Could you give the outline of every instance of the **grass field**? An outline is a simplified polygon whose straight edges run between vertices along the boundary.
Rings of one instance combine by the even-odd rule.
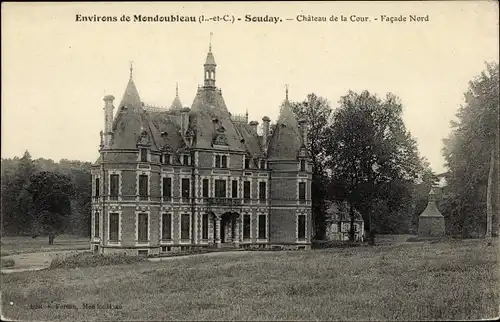
[[[2,275],[2,308],[4,317],[25,320],[253,320],[429,320],[490,318],[498,315],[499,292],[498,247],[486,247],[483,240],[443,243],[418,243],[310,251],[280,252],[241,252],[222,255],[172,259],[162,262],[144,262],[126,265],[51,270]]]
[[[32,238],[28,236],[3,236],[1,239],[1,256],[5,256],[22,253],[41,252],[84,249],[90,249],[89,238],[69,235],[56,236],[53,246],[48,244],[48,237],[42,236],[36,238]]]

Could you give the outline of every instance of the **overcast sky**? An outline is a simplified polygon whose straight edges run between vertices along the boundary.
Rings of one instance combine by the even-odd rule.
[[[248,108],[250,120],[261,120],[265,114],[275,121],[283,98],[285,83],[290,85],[290,100],[302,100],[310,92],[326,97],[335,108],[339,98],[350,90],[359,91],[368,90],[381,96],[390,91],[402,99],[406,126],[418,141],[421,155],[426,157],[435,171],[443,172],[442,141],[450,132],[449,124],[463,100],[468,81],[483,70],[485,61],[498,60],[498,2],[463,1],[414,3],[393,2],[299,3],[99,3],[62,4],[2,3],[2,158],[20,156],[27,148],[34,158],[71,159],[94,161],[98,156],[99,132],[103,127],[103,96],[112,94],[120,101],[129,77],[129,61],[134,61],[134,79],[142,100],[149,104],[170,105],[175,95],[175,83],[179,83],[180,98],[184,106],[191,106],[198,85],[203,83],[203,65],[208,48],[210,31],[214,33],[212,47],[217,65],[217,86],[221,88],[228,108],[234,114],[243,114]],[[77,13],[83,16],[104,15],[108,16],[135,15],[233,15],[244,20],[233,24],[221,22],[191,23],[75,22]],[[370,16],[371,22],[296,22],[296,15],[332,16]],[[388,23],[380,21],[380,15],[395,16],[412,14],[429,17],[429,22]],[[258,16],[277,16],[284,20],[279,23],[246,23],[243,18],[248,14]]]

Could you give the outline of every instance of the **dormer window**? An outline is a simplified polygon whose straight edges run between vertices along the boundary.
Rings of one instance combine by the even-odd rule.
[[[302,159],[301,161],[300,159],[300,171],[306,171],[306,160]]]
[[[260,169],[266,169],[266,161],[263,159],[261,159],[260,162]]]
[[[148,149],[146,148],[140,148],[140,162],[148,162]]]
[[[190,166],[190,158],[188,154],[184,154],[183,156],[182,154],[182,165],[188,166],[189,164]]]
[[[162,164],[169,165],[171,164],[171,155],[167,153],[165,153],[160,156],[160,160]]]
[[[249,169],[250,167],[250,159],[247,157],[246,156],[244,161],[245,163],[244,165],[245,169]]]
[[[214,158],[214,167],[217,168],[228,168],[228,156],[226,155],[222,155],[216,154]]]

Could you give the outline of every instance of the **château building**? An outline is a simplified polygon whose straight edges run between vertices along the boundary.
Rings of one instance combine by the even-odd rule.
[[[221,90],[216,87],[216,63],[210,46],[204,66],[204,86],[199,86],[191,108],[182,106],[177,87],[175,99],[168,109],[145,105],[141,100],[130,70],[130,77],[121,101],[115,108],[113,95],[104,96],[104,129],[101,133],[100,157],[92,167],[93,190],[91,247],[93,251],[101,253],[157,254],[196,247],[279,247],[289,249],[305,249],[311,246],[311,165],[305,146],[307,142],[306,121],[296,119],[288,101],[288,88],[277,120],[271,130],[269,116],[262,117],[262,135],[257,132],[258,121],[248,122],[248,113],[243,116],[232,116],[225,103]],[[279,106],[281,102],[269,102],[271,106]]]

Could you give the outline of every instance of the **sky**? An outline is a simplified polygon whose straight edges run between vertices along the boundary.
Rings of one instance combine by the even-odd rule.
[[[337,108],[339,98],[350,90],[358,92],[367,90],[383,98],[388,91],[400,97],[404,106],[404,120],[407,128],[418,142],[420,154],[428,159],[433,170],[439,173],[445,170],[441,151],[442,139],[450,134],[450,123],[461,104],[469,81],[485,68],[484,61],[499,61],[498,2],[482,1],[436,2],[279,2],[191,3],[2,3],[2,85],[1,158],[20,156],[28,149],[33,158],[70,159],[94,161],[98,158],[99,134],[104,122],[103,97],[109,94],[116,96],[115,107],[119,104],[129,77],[129,64],[133,60],[133,77],[141,98],[147,104],[169,106],[174,98],[177,82],[183,106],[191,106],[198,86],[203,84],[203,66],[209,46],[209,34],[213,31],[212,48],[217,64],[217,86],[221,89],[228,108],[234,114],[244,114],[248,109],[250,120],[261,121],[264,115],[276,120],[288,83],[290,101],[302,101],[311,91],[328,99],[333,108]],[[121,15],[166,16],[173,15],[242,18],[233,22],[120,22]],[[328,22],[297,22],[298,15],[322,17],[343,16],[349,21]],[[117,16],[118,22],[77,22],[77,15],[90,16]],[[278,17],[282,22],[245,22],[245,15]],[[382,22],[381,16],[406,17],[406,22]],[[409,15],[428,17],[428,21],[410,22]],[[370,21],[360,22],[350,21],[351,16],[369,17]]]

